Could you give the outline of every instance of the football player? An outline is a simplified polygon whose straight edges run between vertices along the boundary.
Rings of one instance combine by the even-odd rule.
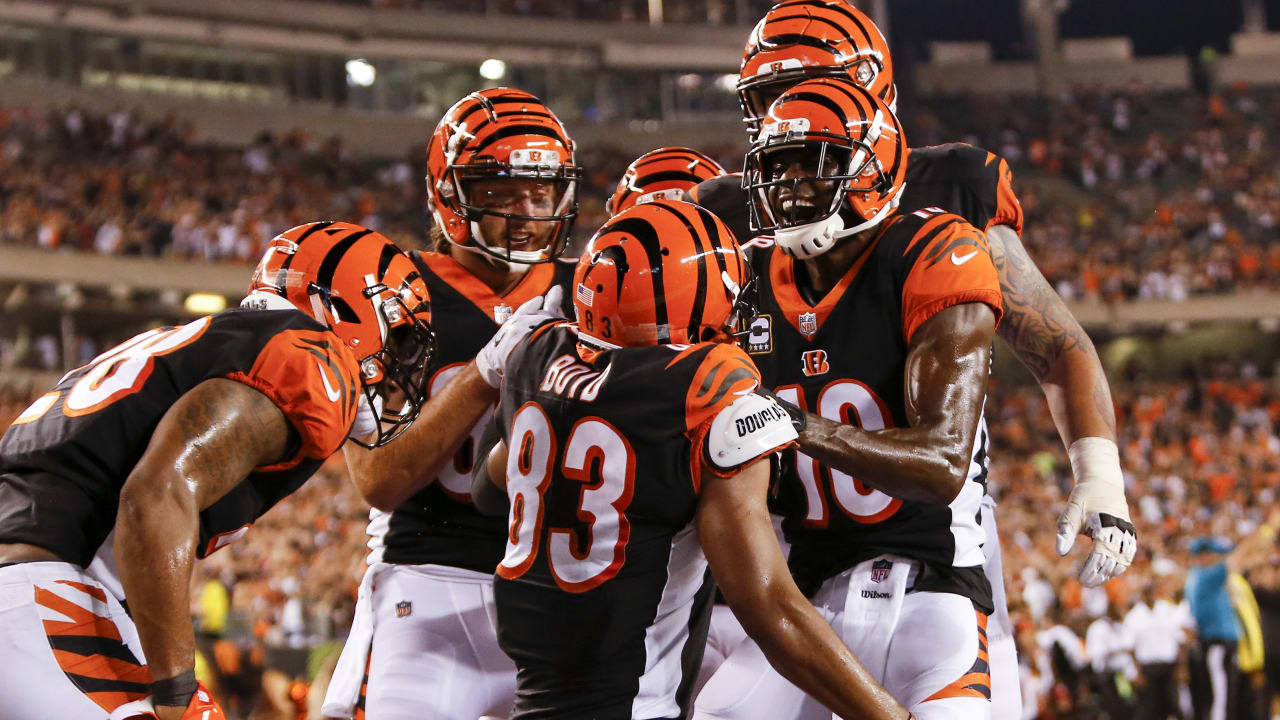
[[[788,405],[798,407],[800,452],[781,482],[790,567],[800,585],[886,689],[920,718],[982,718],[990,716],[986,623],[994,608],[984,564],[979,516],[986,476],[986,432],[982,416],[992,339],[1004,305],[984,234],[959,217],[937,209],[894,213],[906,173],[906,146],[899,123],[882,99],[846,80],[824,78],[800,83],[771,105],[745,163],[744,180],[762,225],[773,233],[775,246],[756,250],[761,315],[774,319],[767,335],[746,338],[766,384]],[[725,697],[716,673],[699,697],[699,711],[708,717],[741,716],[741,709],[717,714],[715,703],[742,708],[743,696]],[[784,693],[767,704],[803,718],[826,717],[813,701]],[[763,703],[773,683],[765,680],[745,693],[753,704]],[[720,674],[742,662],[745,644],[721,667]]]
[[[616,215],[595,234],[575,273],[576,321],[544,324],[514,350],[498,413],[503,437],[476,478],[477,494],[491,481],[504,486],[510,501],[508,540],[495,583],[500,642],[519,668],[515,718],[685,718],[712,590],[708,567],[745,626],[781,671],[838,712],[858,718],[905,718],[908,713],[882,690],[795,588],[774,537],[766,505],[771,455],[797,437],[788,414],[773,400],[755,393],[760,374],[729,334],[739,317],[749,312],[749,269],[729,230],[708,211],[688,203],[659,199]]]
[[[906,182],[898,204],[903,213],[935,207],[954,212],[985,232],[1000,280],[1005,314],[997,332],[1039,380],[1071,461],[1076,486],[1059,517],[1057,551],[1065,556],[1080,532],[1092,537],[1092,550],[1081,567],[1081,580],[1095,586],[1124,571],[1136,552],[1136,537],[1129,519],[1115,439],[1114,416],[1108,383],[1092,342],[1028,256],[1020,240],[1023,219],[1007,162],[994,154],[962,143],[909,149]],[[896,101],[892,62],[886,42],[872,20],[845,0],[790,0],[776,4],[752,31],[745,47],[738,88],[749,135],[754,133],[771,102],[785,90],[804,79],[822,77],[845,78],[869,90],[893,109]],[[987,575],[993,587],[996,609],[990,627],[995,716],[1000,717],[1021,716],[1017,661],[1004,591],[999,541],[990,498],[982,509]],[[754,237],[747,196],[738,175],[705,182],[690,194],[693,200],[714,211],[742,238]],[[769,319],[757,319],[757,336],[766,332]]]
[[[726,170],[712,158],[694,149],[680,146],[669,146],[647,152],[628,165],[614,192],[605,204],[610,218],[635,205],[659,199],[681,200],[685,193],[706,180],[727,175]]]
[[[447,442],[437,428],[415,427],[400,442],[372,451],[349,446],[347,456],[353,479],[371,505],[369,556],[352,630],[326,696],[325,713],[331,717],[351,717],[362,710],[378,720],[447,720],[506,714],[514,698],[515,667],[498,646],[492,611],[493,570],[502,558],[506,530],[502,519],[479,515],[472,504],[470,483],[475,444],[491,417],[500,367],[470,362],[521,305],[542,303],[541,295],[572,280],[573,264],[555,261],[566,245],[577,210],[576,190],[581,170],[575,163],[574,144],[553,112],[533,95],[510,87],[471,92],[445,113],[427,144],[427,199],[434,217],[432,250],[410,253],[427,289],[438,348],[428,367],[428,396],[443,398],[453,410],[450,422],[463,429],[463,442]]]
[[[20,415],[0,439],[0,632],[5,671],[0,676],[0,719],[56,718],[69,720],[111,717],[214,720],[225,715],[194,676],[194,639],[188,595],[192,563],[239,538],[257,518],[304,483],[353,431],[370,445],[383,446],[415,421],[425,394],[423,367],[434,347],[425,313],[426,289],[409,259],[386,238],[366,228],[341,222],[319,222],[291,229],[272,240],[253,277],[243,308],[140,334],[68,374]],[[399,408],[378,421],[370,410],[393,395]]]

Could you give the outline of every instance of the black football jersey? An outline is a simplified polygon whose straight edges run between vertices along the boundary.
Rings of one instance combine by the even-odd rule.
[[[473,457],[482,432],[493,416],[490,410],[478,421],[454,458],[435,479],[392,512],[371,511],[369,530],[373,551],[368,561],[407,564],[437,564],[490,573],[502,557],[505,532],[505,520],[481,515],[471,502],[470,488]],[[499,295],[446,254],[415,251],[411,255],[426,284],[437,350],[430,367],[429,396],[438,392],[468,363],[493,336],[501,322],[528,300],[546,293],[555,283],[567,288],[572,279],[575,263],[560,261],[530,266],[523,279],[503,297]],[[572,317],[572,300],[566,291],[562,310]]]
[[[757,370],[739,347],[727,344],[645,347],[579,354],[575,330],[567,322],[545,326],[514,352],[499,408],[499,420],[508,447],[507,490],[512,506],[506,550],[494,581],[499,643],[519,668],[514,718],[684,718],[701,657],[713,591],[693,522],[701,479],[704,440],[715,416],[759,385]]]
[[[271,398],[298,431],[299,445],[288,460],[258,469],[200,514],[198,557],[202,557],[240,536],[248,526],[289,493],[301,486],[344,441],[354,421],[360,389],[359,369],[354,355],[325,327],[297,310],[231,310],[181,326],[148,331],[103,354],[87,365],[67,373],[52,390],[35,401],[0,438],[0,542],[20,542],[39,546],[80,567],[89,567],[115,525],[120,489],[147,447],[157,423],[181,396],[207,379],[224,378],[244,383]]]
[[[962,142],[909,149],[905,184],[898,210],[904,214],[931,207],[956,214],[974,226],[984,230],[996,224],[1008,225],[1021,235],[1023,224],[1022,210],[1012,187],[1012,174],[1006,160],[980,148]],[[757,235],[750,230],[748,194],[742,187],[742,175],[738,173],[704,181],[688,193],[689,199],[712,211],[732,230],[741,243],[745,243]]]
[[[776,247],[758,249],[755,259],[760,285],[760,313],[744,343],[760,370],[765,384],[781,397],[826,418],[872,430],[906,426],[904,365],[914,331],[935,313],[956,304],[982,301],[1001,313],[999,286],[984,235],[955,215],[923,210],[887,218],[875,239],[836,286],[814,306],[804,300],[795,284],[796,261]],[[823,580],[875,556],[888,553],[923,561],[927,571],[916,581],[916,588],[963,592],[990,613],[990,590],[982,571],[984,534],[978,514],[985,489],[986,431],[983,423],[978,430],[967,482],[949,507],[898,500],[796,452],[780,484],[781,500],[773,509],[784,513],[784,532],[792,544],[789,561],[799,586],[810,592]]]

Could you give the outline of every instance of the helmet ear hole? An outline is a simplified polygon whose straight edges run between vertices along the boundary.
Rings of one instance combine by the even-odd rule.
[[[703,342],[711,341],[715,338],[716,332],[714,328],[708,327],[702,327],[699,340]]]

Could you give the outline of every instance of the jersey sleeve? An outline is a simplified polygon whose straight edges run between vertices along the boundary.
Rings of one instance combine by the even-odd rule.
[[[985,230],[995,225],[1006,225],[1021,236],[1023,230],[1024,218],[1021,205],[1013,189],[1012,172],[1005,158],[999,158],[996,170],[997,174],[995,189],[994,211],[991,215]]]
[[[301,446],[298,454],[285,464],[295,464],[305,458],[323,459],[337,451],[345,440],[355,420],[361,385],[356,358],[330,333],[317,330],[290,329],[277,333],[260,351],[248,372],[232,372],[227,377],[255,388],[272,400],[299,433]]]
[[[903,336],[909,345],[916,330],[932,316],[951,306],[972,302],[982,302],[992,308],[998,322],[1002,314],[1002,298],[997,273],[990,256],[987,240],[982,232],[957,216],[949,216],[941,229],[934,230],[932,221],[921,230],[930,232],[922,248],[916,248],[917,256],[906,275],[901,292],[901,317]]]
[[[741,468],[773,452],[789,446],[796,438],[785,410],[778,409],[778,414],[772,412],[774,401],[752,394],[762,385],[759,371],[746,353],[735,344],[717,344],[703,357],[694,374],[686,395],[685,410],[686,433],[691,443],[690,463],[696,491],[700,489],[701,474],[704,464],[719,476],[733,475]],[[735,451],[729,461],[718,462],[708,454],[709,445],[720,446],[709,436],[714,432],[734,434],[739,431],[742,435],[734,437]],[[779,422],[785,424],[785,431],[780,430]],[[750,446],[750,453],[741,449]]]

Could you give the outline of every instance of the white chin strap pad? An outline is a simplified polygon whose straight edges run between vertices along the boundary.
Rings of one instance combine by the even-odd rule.
[[[833,248],[839,238],[843,237],[844,223],[838,211],[825,220],[775,231],[774,236],[775,243],[785,251],[798,259],[805,260],[821,255]]]
[[[723,470],[735,469],[783,445],[796,440],[798,436],[787,411],[770,398],[752,393],[740,398],[719,413],[713,420],[705,442],[708,459],[714,467]]]

